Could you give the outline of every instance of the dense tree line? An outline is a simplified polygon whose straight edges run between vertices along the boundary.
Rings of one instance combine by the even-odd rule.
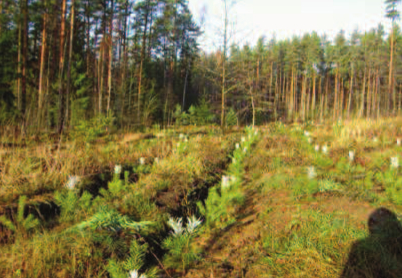
[[[194,21],[187,0],[0,0],[0,120],[2,124],[18,123],[39,129],[59,130],[72,127],[81,120],[101,116],[114,116],[117,125],[136,127],[157,123],[168,125],[177,117],[177,110],[186,111],[192,106],[207,101],[211,113],[217,116],[210,118],[223,126],[229,115],[235,115],[239,123],[261,123],[275,119],[298,120],[353,117],[378,117],[382,115],[395,115],[402,110],[402,34],[397,22],[399,14],[396,8],[397,0],[386,0],[388,17],[392,20],[393,26],[388,36],[382,26],[363,33],[356,30],[348,39],[342,30],[332,42],[314,32],[282,41],[260,38],[254,47],[230,45],[227,39],[228,15],[227,8],[222,26],[223,32],[223,48],[208,54],[198,48],[197,40],[202,31]]]
[[[197,39],[200,33],[199,28],[194,22],[186,0],[148,0],[140,1],[118,0],[39,0],[1,0],[0,48],[1,54],[1,82],[0,86],[1,120],[6,123],[11,121],[24,122],[26,126],[44,127],[61,129],[72,126],[82,119],[102,115],[114,115],[119,125],[142,125],[161,119],[167,122],[172,106],[181,99],[184,85],[191,93],[191,73],[198,52]],[[194,101],[189,95],[189,102]]]

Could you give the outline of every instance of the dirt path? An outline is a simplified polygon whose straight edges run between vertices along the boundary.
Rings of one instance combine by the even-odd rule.
[[[365,229],[369,214],[376,208],[365,202],[353,201],[346,197],[335,197],[330,194],[319,196],[312,202],[304,201],[295,203],[291,195],[291,192],[287,190],[279,190],[265,196],[255,190],[248,189],[247,196],[246,207],[240,211],[238,221],[230,227],[216,235],[206,242],[202,244],[205,249],[204,257],[202,261],[187,273],[186,278],[241,278],[272,277],[261,273],[261,265],[256,264],[263,256],[269,256],[262,246],[262,238],[265,230],[269,228],[285,233],[289,232],[288,229],[291,222],[298,209],[303,211],[309,209],[318,210],[324,213],[342,212],[360,228]],[[248,188],[253,188],[251,184]]]

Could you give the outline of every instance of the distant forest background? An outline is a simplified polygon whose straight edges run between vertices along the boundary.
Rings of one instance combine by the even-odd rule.
[[[332,42],[314,32],[285,40],[261,37],[253,48],[247,44],[241,47],[232,41],[229,30],[231,16],[230,3],[226,0],[221,32],[222,49],[212,53],[204,53],[197,44],[203,30],[195,23],[186,0],[0,0],[0,125],[27,127],[39,131],[63,131],[74,127],[84,120],[111,118],[115,126],[132,128],[149,127],[156,124],[165,127],[172,124],[218,124],[222,127],[244,124],[260,124],[275,120],[291,121],[319,120],[358,117],[374,118],[400,114],[402,105],[402,33],[398,23],[397,0],[386,0],[386,15],[392,22],[392,30],[385,30],[382,25],[363,33],[357,30],[348,36],[341,30]]]

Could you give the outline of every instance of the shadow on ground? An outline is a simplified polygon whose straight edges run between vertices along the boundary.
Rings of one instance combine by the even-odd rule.
[[[402,277],[402,226],[393,212],[385,208],[378,208],[369,216],[368,223],[369,235],[366,239],[359,240],[353,244],[346,264],[340,278],[393,278]]]

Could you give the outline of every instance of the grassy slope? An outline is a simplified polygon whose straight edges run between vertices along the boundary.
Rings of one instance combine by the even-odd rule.
[[[161,252],[157,262],[149,253],[147,265],[166,266],[160,272],[175,277],[338,277],[343,269],[353,242],[367,236],[367,217],[376,208],[384,206],[398,213],[402,213],[401,172],[389,172],[389,157],[401,155],[402,149],[395,144],[397,136],[402,138],[402,121],[398,119],[378,122],[351,122],[340,125],[289,127],[278,125],[262,128],[257,144],[241,163],[242,189],[246,199],[243,206],[229,209],[236,212],[236,222],[223,229],[203,227],[194,245],[202,249],[202,258],[195,262],[188,271],[172,268]],[[21,183],[21,191],[14,195],[8,190],[3,191],[3,206],[10,206],[11,202],[15,204],[19,194],[27,194],[30,202],[41,201],[47,193],[52,200],[52,191],[60,189],[68,174],[80,173],[89,174],[98,169],[110,171],[114,166],[108,162],[135,164],[142,155],[152,161],[153,156],[164,158],[158,165],[154,165],[148,174],[140,176],[138,182],[131,183],[119,197],[110,198],[105,201],[124,215],[132,216],[136,221],[151,220],[159,222],[157,231],[146,237],[145,241],[161,242],[167,233],[164,223],[168,215],[187,216],[196,213],[195,201],[206,197],[205,186],[218,185],[234,143],[240,138],[230,135],[221,138],[218,134],[201,137],[206,131],[202,129],[200,134],[194,129],[195,134],[188,144],[189,149],[177,152],[176,139],[153,139],[134,144],[141,135],[127,135],[110,143],[88,149],[72,146],[64,150],[64,155],[53,156],[36,151],[27,153],[23,148],[13,157],[3,157],[1,162],[8,166],[8,172],[1,172],[10,185],[18,178]],[[14,277],[20,269],[22,277],[108,277],[104,268],[109,257],[124,256],[125,247],[94,244],[92,232],[63,237],[61,232],[76,222],[91,216],[92,212],[79,211],[75,222],[64,222],[59,218],[54,219],[56,227],[49,230],[45,224],[35,235],[17,237],[15,243],[2,246],[0,258],[2,272],[8,277]],[[58,159],[63,171],[53,168],[45,173],[41,172],[29,183],[23,182],[31,177],[32,160],[26,160],[28,156]],[[329,145],[329,154],[325,155],[314,151],[314,144]],[[309,181],[306,172],[306,166],[315,166],[317,177]],[[347,159],[349,150],[355,151],[355,161],[350,165]],[[302,132],[306,129],[310,131],[313,141],[310,145]],[[49,186],[42,184],[42,178],[58,181]],[[117,236],[127,244],[131,238],[124,234]],[[185,129],[169,132],[176,136]],[[12,171],[17,171],[18,175],[12,175]]]
[[[353,186],[352,176],[342,171],[338,163],[351,147],[357,152],[355,167],[362,166],[364,175],[370,172],[369,165],[385,159],[388,164],[382,165],[383,169],[389,169],[389,156],[400,155],[400,150],[396,145],[396,138],[400,133],[401,121],[387,121],[382,123],[349,123],[339,129],[329,129],[325,127],[311,128],[313,140],[312,147],[303,136],[301,132],[290,132],[290,128],[280,128],[275,131],[269,130],[255,148],[253,154],[245,161],[246,179],[243,186],[247,194],[246,206],[239,213],[240,220],[230,228],[207,239],[200,238],[199,243],[205,247],[204,257],[185,277],[189,278],[238,277],[339,277],[347,260],[351,245],[357,240],[367,237],[367,220],[370,213],[379,206],[384,206],[397,213],[402,213],[402,203],[395,202],[391,196],[399,193],[387,194],[384,190],[384,184],[378,181],[364,186]],[[305,167],[316,164],[318,185],[301,178],[306,175]],[[316,154],[313,147],[315,143],[327,143],[331,150],[328,157],[321,154]],[[335,180],[338,187],[322,187],[322,180]],[[319,168],[322,157],[329,158],[334,164]],[[350,136],[349,131],[362,129],[361,136]],[[375,136],[379,136],[379,143],[369,140]],[[332,179],[328,177],[327,172],[333,172]],[[398,277],[398,273],[393,273],[388,277]],[[370,277],[368,266],[366,277]]]
[[[96,236],[102,236],[87,230],[77,234],[63,234],[65,230],[75,224],[90,217],[100,205],[108,205],[118,210],[122,215],[126,215],[137,221],[156,221],[156,227],[141,242],[147,241],[154,246],[150,249],[162,260],[164,251],[160,249],[161,242],[167,234],[165,222],[169,214],[173,215],[186,216],[194,214],[195,201],[202,197],[202,188],[220,178],[220,172],[226,165],[229,152],[233,147],[233,135],[222,137],[216,136],[195,136],[189,139],[188,143],[181,142],[181,147],[176,146],[178,140],[173,138],[162,141],[153,139],[136,145],[114,146],[118,144],[104,147],[102,152],[108,153],[109,162],[130,162],[138,165],[138,158],[142,156],[147,158],[147,164],[152,163],[154,157],[160,157],[160,162],[150,167],[146,174],[141,174],[138,181],[126,184],[120,194],[97,200],[93,200],[93,204],[86,208],[78,206],[70,208],[74,217],[70,217],[69,213],[63,215],[63,207],[61,217],[56,216],[53,227],[49,229],[46,222],[41,222],[41,226],[34,234],[22,233],[13,234],[12,240],[4,245],[0,245],[0,272],[7,277],[19,276],[28,277],[106,277],[105,267],[109,258],[123,258],[127,256],[127,246],[133,238],[129,234],[121,233],[113,236],[115,241],[111,246],[106,242],[97,242]],[[147,259],[146,266],[158,265],[149,252]],[[0,234],[10,236],[9,231],[0,225]],[[31,184],[24,184],[25,192],[32,192]],[[85,150],[87,154],[93,156],[95,146],[88,150]],[[58,184],[55,190],[62,190],[62,184]],[[53,199],[51,190],[48,198]],[[3,205],[10,207],[11,203]],[[136,237],[141,239],[141,234]],[[97,161],[101,165],[102,161]]]

